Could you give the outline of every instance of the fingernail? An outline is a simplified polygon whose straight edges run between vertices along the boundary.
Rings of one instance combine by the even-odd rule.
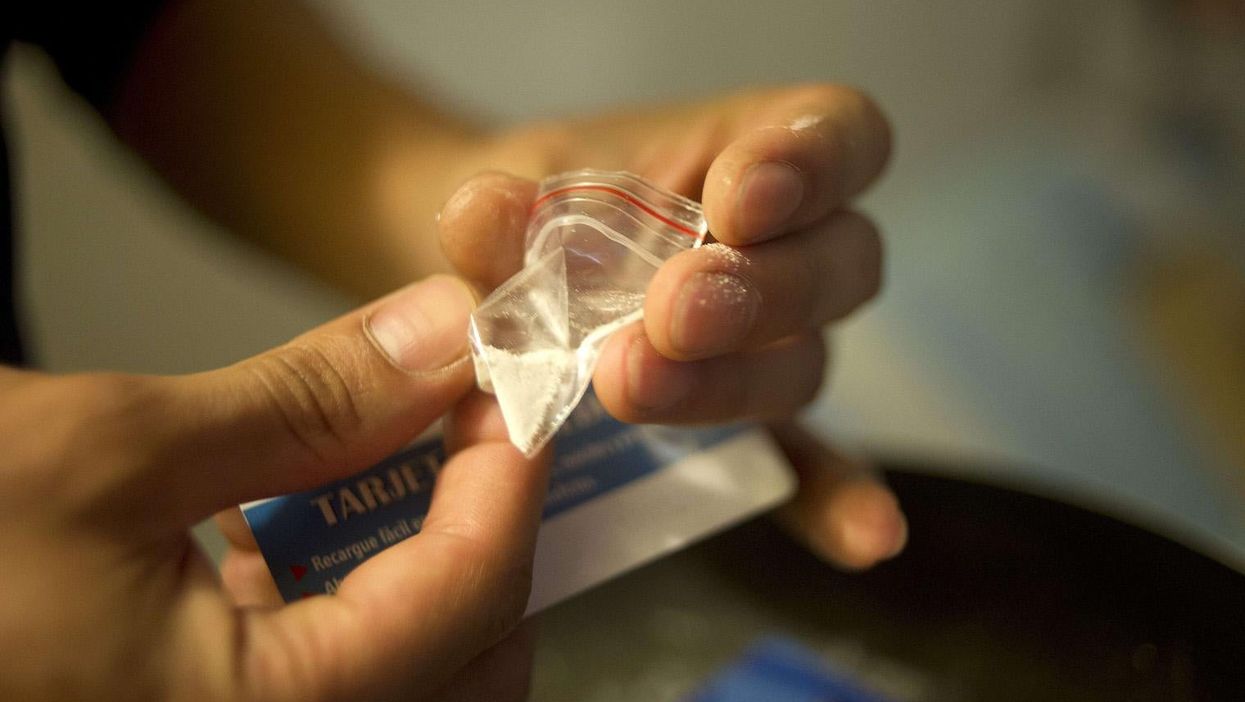
[[[680,363],[662,357],[655,351],[645,336],[639,335],[627,349],[627,395],[629,403],[642,410],[654,411],[673,408],[687,397],[691,390],[692,380],[686,368],[681,368]]]
[[[701,272],[691,276],[680,291],[672,319],[670,333],[670,344],[681,353],[694,357],[705,357],[733,350],[751,331],[760,307],[760,294],[742,278],[731,274]]]
[[[367,320],[368,332],[375,343],[395,365],[410,372],[426,372],[440,369],[464,355],[466,351],[468,318],[474,307],[474,298],[465,284],[450,276],[434,276],[391,295]]]
[[[742,179],[737,213],[738,235],[745,241],[765,239],[777,234],[801,204],[804,193],[803,179],[795,168],[785,163],[777,162],[763,162],[751,166],[745,173]]]

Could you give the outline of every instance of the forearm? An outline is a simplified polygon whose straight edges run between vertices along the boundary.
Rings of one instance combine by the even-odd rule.
[[[353,294],[371,298],[446,266],[435,232],[435,215],[456,187],[474,173],[491,168],[534,179],[556,171],[587,166],[633,170],[689,195],[697,195],[705,170],[752,100],[743,94],[709,102],[528,127],[491,135],[439,110],[371,72],[335,43],[318,16],[293,0],[182,0],[173,2],[144,42],[110,119],[117,133],[193,204],[230,229]]]
[[[462,121],[440,112],[369,72],[337,45],[314,13],[292,1],[188,0],[171,4],[141,47],[110,119],[116,132],[193,204],[233,231],[353,293],[371,297],[443,266],[434,230],[434,214],[455,186],[475,169],[481,134]]]

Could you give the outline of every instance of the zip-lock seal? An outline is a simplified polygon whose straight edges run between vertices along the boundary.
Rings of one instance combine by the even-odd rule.
[[[583,170],[550,177],[542,182],[526,229],[524,267],[485,299],[471,316],[469,336],[479,387],[497,396],[511,441],[527,456],[534,455],[550,440],[586,392],[605,340],[621,327],[642,318],[645,292],[657,269],[673,255],[703,245],[708,230],[700,204],[627,173]]]

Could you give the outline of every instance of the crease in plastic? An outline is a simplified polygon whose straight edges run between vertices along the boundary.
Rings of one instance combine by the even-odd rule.
[[[478,387],[497,396],[511,441],[526,455],[532,456],[548,443],[586,392],[601,351],[609,336],[624,326],[642,318],[645,290],[661,264],[676,254],[702,245],[708,230],[699,204],[628,173],[585,170],[552,176],[541,183],[525,235],[524,267],[481,302],[471,317],[469,335]]]

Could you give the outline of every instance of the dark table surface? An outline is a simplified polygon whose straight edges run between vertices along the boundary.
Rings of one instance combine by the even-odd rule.
[[[950,479],[920,467],[890,465],[886,473],[910,520],[910,543],[903,556],[864,574],[843,574],[819,562],[762,517],[556,606],[541,616],[533,700],[678,700],[758,638],[769,635],[791,636],[819,654],[831,666],[899,700],[1245,700],[1245,575],[1151,532],[1084,509],[1012,489]]]

